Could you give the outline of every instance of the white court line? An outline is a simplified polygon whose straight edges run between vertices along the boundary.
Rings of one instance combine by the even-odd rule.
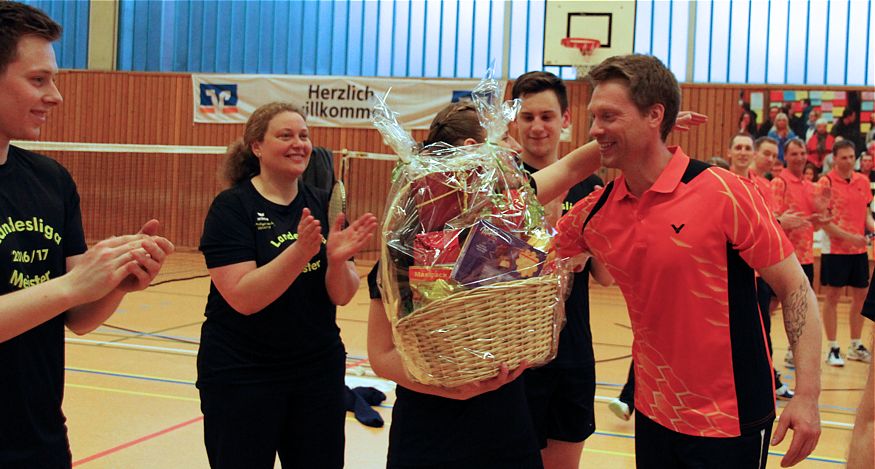
[[[119,348],[169,353],[181,355],[196,356],[198,352],[195,350],[191,350],[175,348],[152,346],[116,342],[98,341],[86,339],[72,338],[67,337],[64,341],[67,343],[99,346],[111,348]]]

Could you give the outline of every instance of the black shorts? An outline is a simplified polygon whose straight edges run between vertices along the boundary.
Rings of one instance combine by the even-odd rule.
[[[856,288],[866,288],[869,284],[869,273],[868,258],[866,253],[859,254],[822,254],[821,259],[820,284],[824,286],[841,287],[848,286]]]
[[[812,287],[813,289],[814,285],[814,265],[813,263],[811,264],[805,264],[801,265],[802,269],[809,281],[809,283]]]
[[[687,435],[670,430],[654,422],[638,411],[635,420],[635,434],[636,468],[641,469],[672,469],[680,467],[695,469],[765,469],[771,434],[772,423],[762,430],[737,437],[725,438],[704,437]]]
[[[204,417],[204,439],[211,468],[248,468],[273,469],[278,453],[283,467],[297,467],[342,468],[344,463],[345,426],[346,412],[344,397],[344,366],[340,363],[336,369],[303,379],[292,387],[287,386],[253,385],[200,389],[201,407]]]
[[[595,391],[595,366],[590,366],[571,368],[547,367],[528,370],[523,374],[529,408],[541,447],[546,447],[548,439],[569,442],[582,442],[595,431],[594,403]]]

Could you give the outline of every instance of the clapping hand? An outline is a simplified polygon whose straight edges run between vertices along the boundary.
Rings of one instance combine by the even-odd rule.
[[[329,263],[343,262],[351,258],[363,248],[373,236],[377,223],[376,216],[370,213],[364,214],[347,227],[343,228],[345,220],[345,214],[341,213],[338,216],[329,233],[327,244],[327,254]]]

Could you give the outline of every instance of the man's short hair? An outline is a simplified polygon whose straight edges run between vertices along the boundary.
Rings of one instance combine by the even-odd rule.
[[[832,149],[833,155],[837,155],[839,150],[846,148],[850,148],[856,157],[856,150],[855,145],[852,140],[843,139],[843,140],[835,142]]]
[[[630,98],[642,114],[646,112],[654,105],[661,104],[664,108],[664,115],[660,130],[663,142],[673,128],[680,108],[681,95],[678,83],[672,72],[656,57],[637,54],[625,55],[608,58],[589,72],[587,78],[594,88],[603,82],[616,79],[624,80],[628,83]]]
[[[705,161],[709,164],[722,168],[726,170],[730,170],[731,166],[725,159],[719,156],[714,156]]]
[[[771,137],[764,136],[756,139],[754,145],[755,151],[759,150],[762,144],[769,143],[775,145],[777,148],[779,144],[777,140]]]
[[[560,105],[561,112],[564,113],[568,108],[568,102],[566,86],[563,80],[557,76],[549,72],[539,71],[531,71],[522,75],[515,80],[512,89],[512,99],[521,98],[525,95],[538,93],[549,90],[555,93]]]
[[[737,133],[732,136],[728,142],[728,148],[730,148],[731,149],[734,143],[737,138],[743,138],[741,137],[747,138],[753,140],[752,136],[748,133]]]
[[[17,49],[19,41],[25,36],[36,36],[52,42],[60,38],[62,27],[40,10],[31,6],[12,1],[0,1],[0,45],[0,74],[5,73],[7,66],[17,59]]]
[[[795,145],[799,147],[805,151],[808,151],[805,143],[802,139],[798,138],[792,138],[788,140],[784,143],[784,154],[786,155],[789,151],[790,145]]]

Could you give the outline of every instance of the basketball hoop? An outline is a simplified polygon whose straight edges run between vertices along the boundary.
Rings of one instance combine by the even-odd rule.
[[[561,39],[561,45],[570,48],[577,48],[583,56],[590,56],[601,44],[598,39],[588,38],[566,37]]]

